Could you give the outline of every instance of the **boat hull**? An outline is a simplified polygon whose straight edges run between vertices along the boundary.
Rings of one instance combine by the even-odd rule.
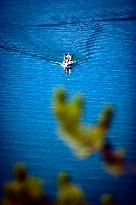
[[[75,62],[73,61],[68,62],[70,63],[62,63],[62,67],[65,69],[68,68],[72,68]]]

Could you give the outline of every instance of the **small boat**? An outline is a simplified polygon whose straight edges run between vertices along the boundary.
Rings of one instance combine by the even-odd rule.
[[[69,63],[64,63],[63,61],[62,65],[64,69],[68,67],[69,67],[69,68],[73,66],[75,62],[71,60],[72,61],[67,62]]]
[[[68,63],[64,63],[64,62],[61,64],[66,74],[67,73],[68,74],[72,72],[72,69],[75,63],[74,61],[69,61]]]
[[[64,60],[62,64],[61,64],[66,74],[67,73],[68,74],[72,72],[72,69],[75,63],[76,62],[72,60],[72,56],[68,53],[64,58]],[[70,57],[70,59],[67,58],[68,54]]]

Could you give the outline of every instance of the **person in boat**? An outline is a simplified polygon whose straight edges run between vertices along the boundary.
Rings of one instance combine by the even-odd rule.
[[[64,60],[63,62],[67,64],[68,62],[72,60],[72,55],[71,57],[70,53],[69,53],[65,55]]]
[[[64,59],[63,64],[67,66],[64,68],[64,70],[66,74],[71,73],[71,68],[68,67],[69,63],[72,62],[72,55],[69,53],[65,54],[65,55]]]
[[[66,64],[69,62],[68,58],[65,57],[63,63]]]
[[[72,57],[69,52],[66,56],[66,57],[70,62],[72,59]]]

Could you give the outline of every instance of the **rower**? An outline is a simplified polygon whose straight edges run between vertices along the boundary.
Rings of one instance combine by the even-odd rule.
[[[67,64],[69,61],[70,60],[66,57],[65,56],[63,63]]]
[[[70,61],[72,60],[72,57],[69,52],[65,57],[66,58]]]

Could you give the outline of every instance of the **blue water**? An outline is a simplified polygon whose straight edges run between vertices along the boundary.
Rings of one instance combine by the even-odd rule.
[[[90,204],[100,205],[100,195],[104,193],[113,193],[117,198],[120,205],[135,205],[136,176],[129,169],[125,172],[124,176],[116,178],[105,173],[100,156],[96,154],[84,160],[77,159],[72,153],[68,146],[63,143],[58,136],[57,131],[57,123],[52,111],[52,97],[55,87],[64,86],[67,90],[70,98],[77,93],[84,94],[85,100],[85,112],[83,117],[84,123],[95,123],[97,118],[101,112],[103,107],[107,103],[112,104],[114,109],[114,116],[111,128],[108,135],[115,148],[124,147],[129,163],[136,163],[135,111],[136,107],[135,82],[136,77],[135,73],[136,65],[136,4],[134,0],[107,0],[103,1],[95,0],[56,1],[30,0],[25,1],[17,0],[11,1],[7,0],[0,3],[0,103],[1,110],[0,115],[0,181],[1,193],[3,183],[11,179],[11,167],[15,161],[23,161],[27,163],[30,172],[34,175],[39,176],[45,180],[45,188],[51,198],[55,196],[56,192],[56,176],[60,170],[67,170],[71,175],[74,182],[78,184],[83,188]],[[76,60],[79,60],[80,64],[74,67],[71,75],[65,75],[62,69],[57,63],[61,63],[65,52],[69,51],[74,55]]]

